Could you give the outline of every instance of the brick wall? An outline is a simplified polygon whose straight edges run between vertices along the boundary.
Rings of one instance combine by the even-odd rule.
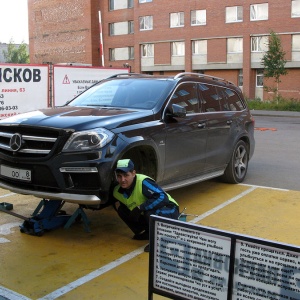
[[[186,46],[185,63],[183,67],[186,71],[203,71],[207,73],[213,73],[217,76],[229,75],[229,80],[236,82],[239,70],[226,70],[227,50],[227,37],[243,37],[243,61],[244,93],[251,98],[255,98],[255,69],[251,67],[250,39],[252,35],[267,35],[272,30],[280,35],[286,54],[286,59],[291,60],[291,33],[300,31],[300,18],[291,18],[291,1],[273,0],[238,1],[234,0],[221,1],[217,0],[204,1],[194,0],[185,1],[179,0],[154,0],[149,3],[139,3],[138,0],[134,0],[134,8],[109,11],[109,0],[51,0],[28,0],[29,14],[30,58],[32,63],[53,62],[51,63],[73,62],[91,64],[95,66],[101,65],[98,11],[102,11],[102,30],[104,45],[104,66],[122,67],[124,63],[129,63],[133,72],[141,72],[141,44],[149,42],[155,44],[154,73],[173,74],[175,69],[171,65],[171,56],[170,50],[172,41],[184,41]],[[191,44],[194,39],[208,39],[208,68],[203,70],[194,70],[192,65]],[[109,36],[109,23],[134,20],[134,34],[113,36]],[[114,61],[109,61],[109,49],[121,47],[134,47],[134,60]],[[269,3],[269,18],[265,21],[250,21],[250,5],[254,4]],[[227,24],[225,22],[225,7],[243,5],[243,22]],[[203,26],[190,26],[190,12],[197,9],[207,9],[207,24]],[[170,12],[184,12],[185,18],[185,25],[181,28],[170,28]],[[152,31],[139,31],[139,16],[153,15],[154,29]],[[295,79],[300,71],[298,67],[283,78],[282,84],[295,86],[299,90],[298,84]],[[215,65],[212,71],[211,63]]]
[[[64,0],[66,1],[54,0],[51,1],[43,0],[38,1],[28,0],[29,14],[29,33],[30,59],[31,63],[40,63],[44,62],[61,63],[77,62],[78,63],[92,63],[95,50],[93,49],[92,40],[92,35],[95,30],[91,25],[92,23],[91,18],[96,16],[91,14],[91,2],[84,0]]]

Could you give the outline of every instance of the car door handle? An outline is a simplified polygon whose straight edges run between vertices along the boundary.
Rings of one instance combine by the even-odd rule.
[[[198,128],[206,128],[206,124],[204,121],[203,123],[199,123],[198,126]]]
[[[231,120],[227,120],[227,124],[230,125],[231,125],[233,121]]]

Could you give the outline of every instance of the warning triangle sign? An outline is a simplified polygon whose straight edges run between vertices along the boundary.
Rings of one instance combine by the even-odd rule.
[[[70,84],[70,81],[67,75],[66,74],[63,80],[63,84]]]

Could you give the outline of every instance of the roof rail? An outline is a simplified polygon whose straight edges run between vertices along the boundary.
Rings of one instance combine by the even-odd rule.
[[[153,76],[148,74],[132,73],[118,73],[120,74],[115,74],[107,78],[113,78],[125,76],[129,76],[130,78],[130,76],[143,77],[149,77]]]
[[[229,84],[233,84],[233,83],[223,78],[218,77],[204,74],[199,73],[187,72],[181,72],[183,73],[179,73],[173,77],[175,78],[173,79],[177,79],[185,76],[195,76],[205,78],[209,78],[213,80],[222,81]]]

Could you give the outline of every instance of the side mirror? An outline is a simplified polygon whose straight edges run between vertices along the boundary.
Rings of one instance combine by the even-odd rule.
[[[184,118],[186,117],[186,110],[185,108],[181,106],[176,104],[172,104],[172,105],[167,114],[169,117],[173,117]]]

